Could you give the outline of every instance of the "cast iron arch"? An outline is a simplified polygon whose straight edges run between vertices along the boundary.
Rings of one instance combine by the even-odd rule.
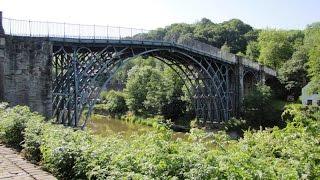
[[[196,57],[179,50],[167,48],[133,48],[129,46],[119,47],[110,45],[102,48],[60,46],[53,54],[54,77],[53,90],[53,103],[54,115],[58,123],[74,126],[79,126],[79,120],[83,110],[86,106],[89,110],[86,116],[88,118],[102,87],[110,81],[114,73],[127,61],[139,56],[151,56],[163,61],[172,68],[174,67],[176,72],[180,71],[179,77],[185,76],[184,80],[188,80],[193,88],[188,91],[194,94],[193,102],[195,106],[201,109],[196,113],[198,117],[202,116],[203,120],[208,121],[226,121],[229,117],[229,91],[230,91],[228,83],[229,79],[229,65],[218,63],[212,59],[208,59],[201,57]]]

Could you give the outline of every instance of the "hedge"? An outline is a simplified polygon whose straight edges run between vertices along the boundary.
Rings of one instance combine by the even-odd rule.
[[[239,140],[232,140],[223,132],[209,134],[197,129],[192,129],[189,142],[178,139],[174,141],[171,137],[173,132],[167,131],[152,132],[141,135],[134,135],[128,141],[120,136],[100,137],[93,135],[89,130],[81,131],[44,121],[43,117],[31,111],[26,107],[18,106],[10,108],[0,105],[0,141],[9,145],[23,149],[26,158],[42,165],[47,170],[60,179],[314,179],[319,178],[320,170],[320,149],[319,122],[320,118],[318,110],[309,111],[301,108],[297,111],[289,109],[284,116],[291,119],[286,128],[282,129],[276,128],[255,132],[249,131],[245,132],[243,138]],[[210,142],[206,139],[210,136]]]

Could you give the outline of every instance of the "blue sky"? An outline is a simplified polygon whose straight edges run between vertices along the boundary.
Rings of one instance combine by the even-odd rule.
[[[208,18],[217,23],[233,18],[237,18],[257,28],[303,29],[306,25],[316,21],[320,21],[320,0],[223,0],[49,0],[0,0],[0,10],[3,11],[5,17],[47,21],[70,22],[75,23],[90,24],[109,25],[153,29],[159,27],[163,27],[172,23],[179,22],[193,23],[204,17]]]

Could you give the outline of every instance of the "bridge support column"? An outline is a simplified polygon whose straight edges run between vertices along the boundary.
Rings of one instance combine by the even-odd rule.
[[[238,118],[239,116],[241,111],[241,107],[244,97],[244,68],[242,58],[238,56],[236,56],[237,63],[235,67],[236,83],[236,112]]]
[[[8,102],[11,106],[18,105],[25,105],[29,106],[31,110],[36,111],[49,118],[52,116],[52,87],[51,68],[52,44],[49,42],[41,38],[30,38],[22,37],[6,36],[1,38],[0,59],[0,86],[2,96],[2,100]]]
[[[5,49],[5,37],[4,30],[2,24],[2,13],[0,10],[0,102],[3,101],[4,101],[4,65]]]

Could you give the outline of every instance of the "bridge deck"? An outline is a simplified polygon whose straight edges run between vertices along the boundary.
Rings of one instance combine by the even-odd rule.
[[[218,54],[214,54],[207,52],[203,51],[173,42],[160,41],[148,40],[140,40],[112,39],[83,39],[65,38],[53,37],[49,37],[49,41],[53,42],[57,44],[75,43],[80,44],[92,44],[95,46],[106,46],[107,44],[114,45],[129,45],[146,46],[159,47],[163,47],[175,49],[180,49],[186,51],[192,52],[196,54],[206,56],[211,58],[216,59],[225,63],[232,64],[236,64],[236,60],[235,58],[231,59],[226,59],[222,57],[219,57]]]
[[[35,38],[46,38],[55,43],[71,43],[92,44],[96,46],[110,44],[146,46],[153,46],[171,48],[172,50],[177,49],[193,53],[196,55],[206,56],[224,63],[234,64],[240,63],[246,67],[259,71],[264,71],[267,75],[276,76],[276,71],[270,68],[263,66],[256,62],[236,55],[228,52],[224,52],[217,48],[208,44],[203,43],[193,39],[177,40],[177,42],[170,42],[161,40],[157,40],[148,38],[148,33],[152,31],[141,29],[106,26],[89,25],[73,24],[50,22],[30,21],[5,18],[1,18],[0,25],[3,27],[5,35]]]

